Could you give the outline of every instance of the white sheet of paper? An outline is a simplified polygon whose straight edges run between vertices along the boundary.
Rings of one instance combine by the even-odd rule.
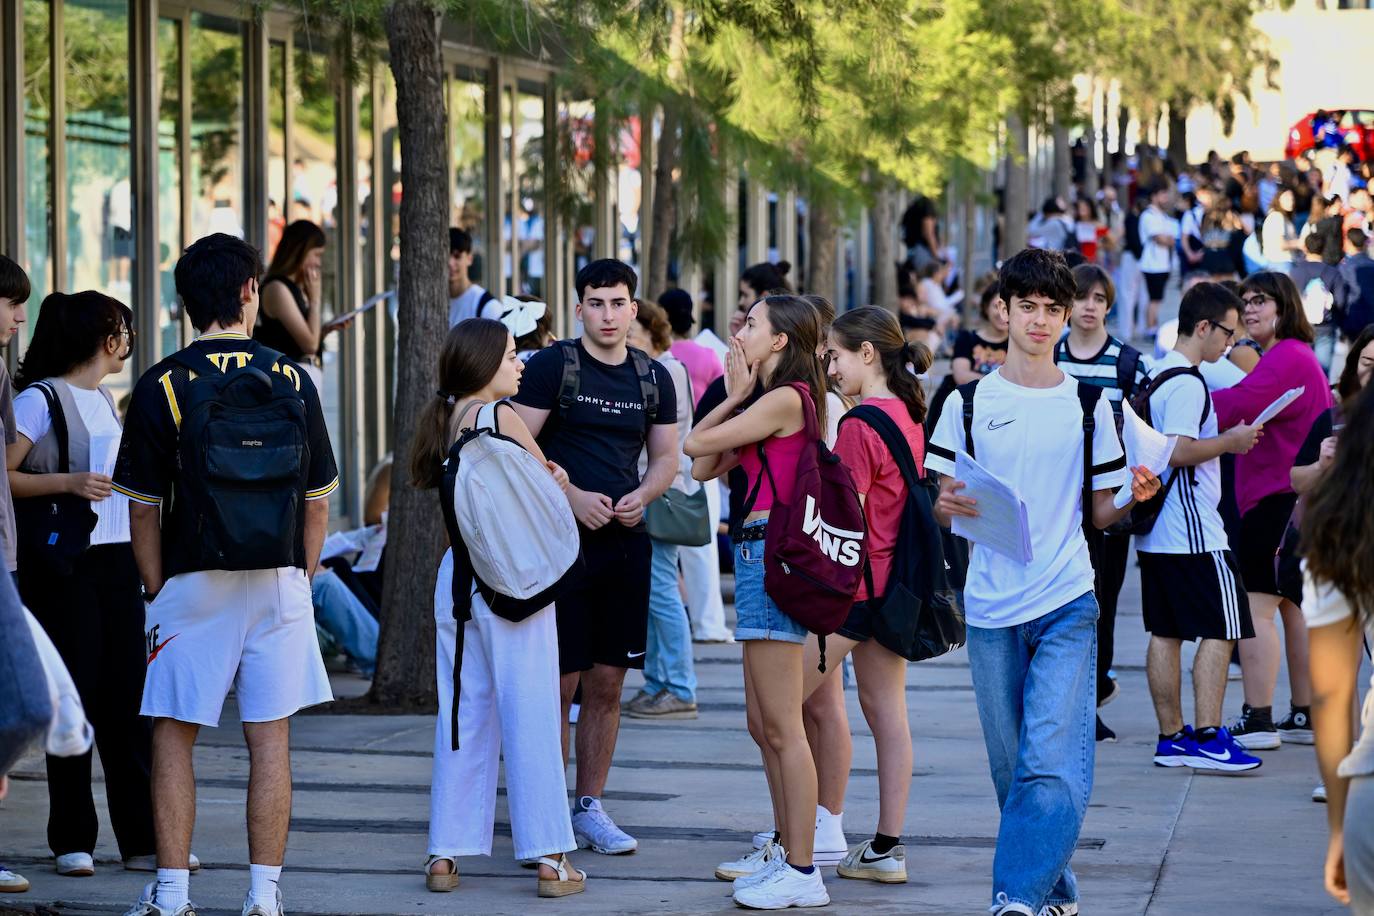
[[[127,542],[129,538],[128,517],[128,498],[118,493],[113,493],[108,497],[92,504],[97,517],[97,523],[91,534],[90,543],[94,545]],[[114,436],[94,436],[90,438],[89,453],[89,467],[92,472],[113,476],[121,437]]]
[[[1261,425],[1269,421],[1305,392],[1305,386],[1291,389],[1282,394],[1278,398],[1262,411],[1251,425]]]
[[[956,453],[955,478],[966,485],[960,494],[977,500],[977,518],[955,516],[952,521],[953,533],[1023,564],[1029,564],[1033,558],[1026,507],[1017,490],[991,473],[965,452]]]
[[[1157,476],[1163,479],[1169,467],[1169,462],[1177,442],[1177,436],[1165,436],[1143,421],[1133,410],[1128,401],[1123,401],[1123,442],[1128,468],[1144,466]],[[1124,508],[1132,499],[1131,486],[1129,482],[1119,489],[1114,498],[1114,505],[1119,509]]]

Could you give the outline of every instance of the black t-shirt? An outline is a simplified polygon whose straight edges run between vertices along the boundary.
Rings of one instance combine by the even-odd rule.
[[[571,483],[580,489],[603,494],[615,502],[639,486],[638,459],[648,436],[641,385],[631,358],[616,366],[608,365],[591,356],[579,339],[575,343],[580,353],[580,380],[578,400],[569,410],[566,421],[558,415],[563,366],[563,353],[558,345],[536,352],[526,363],[518,394],[513,399],[516,404],[551,412],[537,440],[548,458],[566,469]],[[651,372],[658,391],[658,405],[654,425],[677,425],[676,391],[667,371],[658,361],[650,360]]]
[[[1334,420],[1337,408],[1333,407],[1324,411],[1315,419],[1303,444],[1295,456],[1293,467],[1304,467],[1316,464],[1320,457],[1321,443],[1333,434]]]
[[[953,359],[965,358],[970,360],[972,369],[981,375],[985,375],[1002,365],[1005,361],[1008,347],[1007,339],[996,343],[983,338],[976,331],[966,330],[960,332],[953,346]]]
[[[127,411],[112,487],[137,503],[166,507],[162,524],[164,574],[169,577],[192,567],[182,558],[176,537],[168,535],[181,529],[168,514],[175,516],[182,502],[177,496],[177,459],[180,406],[184,401],[190,370],[167,357],[141,376],[133,391]],[[286,375],[294,383],[305,405],[309,454],[305,500],[326,499],[338,486],[338,473],[318,395],[309,377],[291,361],[280,361],[273,369]],[[205,336],[190,344],[219,365],[245,366],[262,345],[239,334]],[[297,567],[306,567],[303,552],[295,558]]]

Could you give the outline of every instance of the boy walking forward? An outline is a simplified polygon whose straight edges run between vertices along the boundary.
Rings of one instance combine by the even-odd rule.
[[[239,239],[219,233],[200,239],[184,252],[175,269],[176,289],[199,336],[190,346],[154,366],[140,379],[132,395],[112,486],[129,497],[132,544],[145,591],[148,663],[141,713],[154,719],[152,788],[157,839],[158,877],[125,916],[196,916],[189,898],[188,854],[196,816],[192,749],[200,726],[217,726],[225,695],[233,686],[251,760],[247,812],[251,883],[242,916],[281,916],[280,877],[291,809],[288,717],[301,708],[333,699],[315,635],[310,583],[327,527],[328,499],[339,481],[317,393],[301,368],[249,338],[258,311],[259,252]]]
[[[1029,248],[1005,262],[998,278],[1011,333],[1005,365],[951,395],[933,436],[925,467],[945,476],[935,512],[944,525],[954,516],[977,517],[977,501],[960,493],[965,483],[955,479],[955,454],[963,450],[1021,494],[1026,504],[1032,547],[1032,562],[1024,564],[974,544],[965,589],[969,660],[992,776],[1002,814],[994,863],[992,912],[1036,916],[1047,906],[1062,914],[1077,913],[1078,891],[1070,863],[1091,792],[1094,757],[1096,622],[1099,610],[1093,593],[1094,577],[1082,528],[1084,513],[1101,529],[1127,514],[1112,504],[1114,491],[1130,480],[1135,499],[1148,499],[1160,484],[1142,468],[1129,473],[1108,402],[1097,388],[1082,385],[1054,365],[1054,349],[1072,309],[1075,282],[1061,254]]]

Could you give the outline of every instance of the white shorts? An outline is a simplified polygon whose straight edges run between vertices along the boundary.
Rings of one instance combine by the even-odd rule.
[[[148,660],[141,715],[217,727],[223,702],[231,686],[235,688],[241,721],[264,722],[286,718],[302,708],[333,700],[316,635],[310,585],[301,568],[285,568],[247,571],[200,571],[173,576],[147,609],[145,634]]]

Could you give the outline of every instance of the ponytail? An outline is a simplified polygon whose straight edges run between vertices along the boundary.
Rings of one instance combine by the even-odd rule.
[[[905,340],[896,316],[888,310],[873,306],[866,306],[844,313],[837,318],[831,328],[831,336],[846,350],[857,352],[865,341],[870,343],[879,356],[888,388],[904,403],[913,422],[923,423],[926,415],[925,394],[918,375],[926,371],[931,363],[931,352],[923,345],[910,343]]]
[[[436,392],[435,396],[424,406],[412,444],[410,458],[410,473],[412,486],[417,489],[437,488],[441,485],[443,477],[442,466],[448,452],[449,428],[456,400],[445,392]]]

